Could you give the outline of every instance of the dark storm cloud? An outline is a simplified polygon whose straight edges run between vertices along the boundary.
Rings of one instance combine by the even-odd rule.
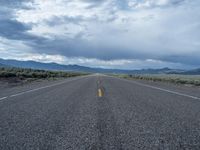
[[[170,3],[173,5],[178,5],[184,2],[186,0],[172,0]]]
[[[25,0],[1,0],[0,3],[0,9],[2,10],[6,10],[6,13],[10,13],[16,10],[17,9],[31,9],[30,7],[25,4],[28,2],[32,2],[35,0],[27,0],[29,1]]]
[[[0,1],[0,36],[9,39],[14,39],[21,40],[30,39],[35,36],[28,35],[26,32],[31,29],[31,26],[29,25],[24,24],[20,22],[15,19],[15,10],[20,9],[28,9],[28,8],[25,4],[26,1],[27,3],[27,0],[8,0],[4,1]],[[31,2],[30,0],[29,2]]]
[[[30,43],[33,48],[40,53],[57,54],[58,54],[69,57],[79,57],[92,58],[96,58],[102,60],[108,60],[129,59],[136,59],[145,60],[149,58],[150,59],[158,60],[175,63],[179,63],[194,66],[200,66],[200,54],[192,55],[180,55],[182,54],[176,55],[170,55],[162,57],[154,53],[150,54],[151,53],[143,53],[136,50],[126,50],[126,52],[123,48],[117,47],[107,47],[109,46],[104,47],[103,45],[92,45],[89,43],[80,39],[75,39],[77,40],[71,39],[62,39],[50,40],[44,39],[46,40],[40,40],[39,39],[37,43]]]
[[[0,1],[0,37],[6,38],[7,39],[23,41],[30,43],[31,42],[35,42],[46,39],[44,38],[29,34],[27,31],[31,30],[32,26],[32,25],[25,24],[16,20],[16,18],[15,11],[19,9],[32,9],[26,5],[25,4],[27,1],[28,0],[7,0],[5,1]],[[30,0],[27,2],[32,2],[32,0]]]
[[[12,12],[10,11],[6,8],[4,8],[0,6],[0,20],[8,19],[12,17],[13,17]]]
[[[26,38],[26,36],[25,32],[30,29],[30,27],[19,22],[15,20],[14,20],[2,19],[4,20],[0,20],[0,36],[5,37],[9,39],[22,39]]]
[[[84,40],[80,38],[73,39],[67,38],[69,39],[55,39],[49,40],[51,39],[38,40],[37,42],[33,43],[34,42],[29,43],[31,47],[34,47],[35,51],[40,52],[38,53],[58,54],[63,55],[69,57],[80,57],[91,58],[95,58],[103,60],[124,59],[124,58],[128,59],[137,58],[145,59],[145,56],[137,52],[127,53],[125,53],[123,48],[117,47],[112,47],[114,46],[108,47],[110,46],[105,46],[102,44],[94,45],[89,42]]]
[[[31,42],[36,42],[38,41],[45,40],[45,38],[34,35],[28,33],[27,31],[31,29],[32,26],[31,25],[27,25],[17,21],[18,20],[5,19],[1,20],[0,18],[0,37],[3,37],[7,39],[16,40],[22,41],[30,43]]]
[[[23,2],[25,1],[23,0],[1,0],[0,3],[1,8],[3,5],[3,7],[14,8],[21,7]]]
[[[160,10],[164,7],[176,6],[184,3],[187,0],[176,0],[166,1],[166,4],[161,4],[159,0],[147,0],[151,3],[146,11],[150,11],[148,15],[142,11],[139,13],[134,14],[134,10],[127,4],[131,0],[111,1],[113,3],[101,9],[96,8],[103,6],[109,1],[105,0],[79,0],[79,2],[84,2],[89,4],[85,11],[81,14],[79,14],[79,10],[75,10],[74,13],[69,15],[58,13],[59,15],[53,15],[49,17],[48,9],[45,6],[39,9],[45,8],[43,12],[35,13],[35,18],[40,18],[42,19],[31,24],[23,20],[28,16],[22,17],[21,22],[16,18],[15,11],[19,9],[31,9],[26,4],[27,0],[0,0],[0,37],[22,41],[32,48],[35,53],[44,54],[60,55],[68,57],[77,57],[94,58],[102,60],[133,59],[141,59],[139,60],[151,59],[185,64],[197,66],[200,65],[200,53],[193,55],[188,51],[192,50],[197,52],[199,41],[198,37],[199,33],[197,26],[199,22],[199,10],[194,10],[192,5],[187,9],[188,15],[185,11],[185,9],[181,9],[176,14],[175,9],[171,10]],[[133,40],[125,46],[127,47],[119,46],[118,43],[130,40],[129,39]],[[135,0],[136,4],[144,4],[145,1]],[[166,51],[174,48],[175,54],[171,51],[167,55]],[[54,34],[58,29],[58,33],[64,32],[65,33],[60,35]],[[160,7],[152,12],[149,8],[154,8],[156,7]],[[87,40],[88,35],[95,39],[93,40]],[[80,28],[85,28],[78,33],[75,32]],[[151,14],[154,14],[155,18],[150,18]],[[75,36],[69,36],[71,32]],[[185,50],[179,52],[179,50],[185,48]],[[116,8],[112,9],[114,4]],[[169,15],[173,12],[175,15]],[[77,25],[78,29],[73,27]],[[36,28],[41,26],[45,28]],[[91,9],[91,13],[87,11]],[[71,24],[70,28],[67,24]],[[131,35],[127,33],[131,31]],[[76,7],[81,9],[81,6]],[[73,8],[70,9],[73,13]],[[189,44],[183,45],[188,42]],[[144,19],[145,17],[150,19]],[[35,30],[31,30],[35,27]],[[164,43],[162,45],[158,43]],[[118,12],[120,13],[113,15]],[[67,9],[66,11],[70,13]]]
[[[159,58],[164,61],[176,63],[180,63],[193,66],[200,66],[200,60],[199,62],[200,58],[200,53],[199,53],[195,55],[172,55],[166,56],[162,58]]]

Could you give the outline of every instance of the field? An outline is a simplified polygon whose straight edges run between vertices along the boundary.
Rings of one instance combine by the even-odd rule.
[[[168,82],[178,84],[187,84],[196,86],[200,86],[200,75],[180,75],[168,74],[170,75],[166,74],[157,74],[155,75],[146,74],[142,75],[119,75],[119,77],[130,79],[146,80],[153,81]]]

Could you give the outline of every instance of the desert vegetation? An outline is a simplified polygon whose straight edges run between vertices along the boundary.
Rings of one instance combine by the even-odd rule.
[[[23,68],[7,67],[1,67],[0,70],[0,78],[13,78],[28,79],[26,78],[38,79],[55,78],[61,78],[73,77],[82,75],[86,75],[83,73],[66,72],[62,71],[50,71],[44,70],[28,69]]]
[[[150,81],[154,81],[167,82],[179,84],[189,84],[191,85],[200,86],[200,75],[183,75],[167,74],[156,74],[154,75],[150,74],[146,74],[142,75],[119,75],[119,77],[130,79],[146,80]]]

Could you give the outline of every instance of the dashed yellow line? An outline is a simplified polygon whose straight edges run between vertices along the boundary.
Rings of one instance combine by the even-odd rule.
[[[98,97],[102,97],[103,96],[103,92],[102,89],[99,88],[98,91]]]

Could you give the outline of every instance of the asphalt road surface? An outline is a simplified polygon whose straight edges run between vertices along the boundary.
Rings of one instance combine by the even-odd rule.
[[[32,85],[30,84],[28,88],[20,87],[5,89],[0,91],[0,150],[84,150],[113,150],[155,149],[163,150],[167,149],[171,150],[178,149],[200,149],[200,91],[198,88],[186,87],[176,87],[172,85],[166,85],[142,82],[143,81],[133,81],[95,74],[88,76],[68,79],[51,83]]]

